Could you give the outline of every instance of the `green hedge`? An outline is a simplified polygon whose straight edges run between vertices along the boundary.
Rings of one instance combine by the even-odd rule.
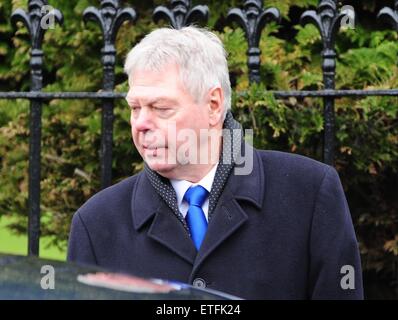
[[[211,14],[208,26],[217,31],[229,53],[229,66],[234,87],[233,112],[246,128],[253,128],[255,147],[294,152],[320,160],[322,152],[323,108],[322,99],[314,98],[276,100],[268,90],[303,90],[322,89],[322,77],[320,52],[322,47],[319,33],[314,26],[300,27],[298,23],[299,14],[319,1],[313,0],[289,1],[266,1],[267,5],[279,8],[283,16],[282,25],[269,24],[263,32],[260,45],[262,51],[261,84],[249,86],[245,52],[247,47],[243,31],[235,26],[226,26],[225,17],[228,8],[239,5],[240,1],[193,1],[209,5]],[[343,182],[360,244],[364,270],[384,279],[388,288],[392,286],[398,272],[398,192],[398,102],[396,97],[370,97],[361,99],[341,98],[336,100],[336,165]],[[43,106],[42,179],[41,187],[42,235],[51,236],[53,245],[65,248],[72,215],[80,205],[99,189],[100,171],[99,161],[101,101],[89,100],[54,100]],[[96,91],[101,88],[102,72],[100,61],[101,35],[99,26],[93,23],[83,25],[82,11],[90,5],[99,6],[99,1],[82,0],[58,1],[48,1],[64,13],[64,26],[47,31],[43,48],[45,53],[44,91]],[[380,29],[376,24],[375,15],[384,2],[368,0],[356,6],[358,20],[354,30],[341,30],[337,42],[338,55],[336,83],[337,89],[385,89],[398,87],[397,49],[397,32]],[[17,217],[17,222],[9,227],[17,233],[25,233],[27,228],[29,100],[0,100],[0,215]],[[29,40],[26,29],[22,26],[14,33],[9,20],[11,12],[18,7],[26,8],[27,1],[6,0],[0,3],[0,60],[0,91],[29,90]],[[113,181],[116,182],[141,170],[143,163],[131,142],[129,124],[129,111],[125,102],[119,99],[115,105]],[[158,26],[151,22],[151,13],[154,7],[166,1],[126,1],[140,13],[137,23],[123,25],[117,38],[116,92],[127,92],[126,78],[122,70],[124,58],[133,45],[146,34]]]

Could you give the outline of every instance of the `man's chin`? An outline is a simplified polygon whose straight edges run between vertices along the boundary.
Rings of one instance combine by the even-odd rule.
[[[146,160],[146,164],[148,165],[150,169],[156,172],[165,177],[168,177],[173,171],[178,166],[175,164],[170,164],[162,162],[150,160]]]

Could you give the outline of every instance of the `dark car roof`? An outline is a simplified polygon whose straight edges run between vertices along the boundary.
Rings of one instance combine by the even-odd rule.
[[[199,300],[226,299],[239,299],[233,296],[216,291],[195,288],[189,285],[150,279],[144,279],[128,275],[112,273],[100,268],[80,265],[73,263],[40,259],[35,257],[31,257],[0,254],[0,299],[65,299],[69,300],[82,299],[131,299],[136,300],[159,299],[169,299],[178,300],[182,299]],[[54,273],[54,289],[42,289],[42,278],[47,274],[42,270],[43,266],[53,267]]]

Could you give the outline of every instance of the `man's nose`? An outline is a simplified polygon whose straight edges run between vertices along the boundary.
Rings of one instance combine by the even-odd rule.
[[[141,107],[140,109],[135,116],[132,117],[132,123],[135,127],[137,131],[143,131],[145,132],[149,130],[153,129],[153,121],[151,113],[148,107]]]

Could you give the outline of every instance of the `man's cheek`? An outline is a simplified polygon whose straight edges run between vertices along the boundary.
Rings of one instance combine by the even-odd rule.
[[[132,142],[139,153],[142,155],[143,150],[142,147],[139,142],[138,135],[133,132],[132,133]]]
[[[167,141],[166,143],[167,149],[165,150],[167,154],[167,163],[170,164],[176,164],[176,162],[177,156],[176,158],[177,150],[176,141]]]

